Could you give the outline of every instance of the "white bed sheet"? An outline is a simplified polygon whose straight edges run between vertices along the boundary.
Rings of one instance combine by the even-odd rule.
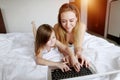
[[[46,80],[47,78],[47,67],[45,66],[36,65],[34,57],[34,38],[32,34],[33,33],[9,33],[5,34],[0,34],[0,80]],[[85,38],[83,44],[83,53],[87,58],[87,59],[93,63],[98,73],[103,73],[120,69],[120,47],[117,46],[99,37],[94,36],[90,34],[86,33],[85,36]],[[101,77],[102,78],[95,78],[91,80],[116,80],[120,79],[120,74],[113,74],[113,75]]]

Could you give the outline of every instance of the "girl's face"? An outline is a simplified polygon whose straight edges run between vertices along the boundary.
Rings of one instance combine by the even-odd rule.
[[[55,46],[56,40],[55,32],[53,31],[48,42],[46,44],[47,47],[51,47]]]
[[[61,13],[61,23],[63,28],[69,33],[71,33],[73,28],[76,26],[77,18],[74,12],[70,11],[65,12]]]

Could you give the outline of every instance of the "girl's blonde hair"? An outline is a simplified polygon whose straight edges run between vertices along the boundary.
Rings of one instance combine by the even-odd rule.
[[[51,35],[54,30],[53,29],[50,25],[46,24],[41,24],[43,25],[40,25],[38,29],[37,29],[35,41],[35,49],[36,57],[40,52],[40,50],[44,48],[47,42],[48,42]]]
[[[79,34],[77,30],[80,30],[77,28],[80,28],[80,10],[73,4],[66,3],[62,5],[59,10],[58,19],[58,24],[55,31],[57,39],[63,43],[64,44],[68,44],[68,42],[66,38],[66,33],[67,33],[63,27],[62,28],[61,19],[61,14],[64,12],[70,11],[74,12],[77,18],[77,22],[75,27],[74,27],[72,31],[73,33],[74,37],[74,41],[78,40],[77,39],[77,37],[75,37],[76,36],[80,35]]]

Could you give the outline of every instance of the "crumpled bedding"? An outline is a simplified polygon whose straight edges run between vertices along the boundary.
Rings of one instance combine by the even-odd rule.
[[[9,33],[5,34],[0,34],[0,80],[47,80],[47,71],[48,67],[46,66],[37,65],[35,62],[34,51],[34,37],[32,33]],[[120,69],[120,47],[111,43],[106,40],[96,36],[86,33],[85,36],[83,43],[83,53],[86,57],[94,66],[98,74],[99,73],[104,73]],[[117,74],[107,75],[108,76],[98,77],[90,80],[118,80],[120,79],[120,75],[118,72]],[[52,52],[55,53],[55,52],[56,51]]]

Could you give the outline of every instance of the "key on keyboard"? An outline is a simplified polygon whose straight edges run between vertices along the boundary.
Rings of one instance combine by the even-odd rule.
[[[56,80],[70,78],[80,76],[89,75],[93,73],[88,69],[90,68],[86,68],[84,65],[83,68],[82,66],[79,72],[76,72],[74,68],[72,67],[70,67],[71,70],[66,72],[62,72],[61,69],[56,69],[52,71],[52,80]]]

